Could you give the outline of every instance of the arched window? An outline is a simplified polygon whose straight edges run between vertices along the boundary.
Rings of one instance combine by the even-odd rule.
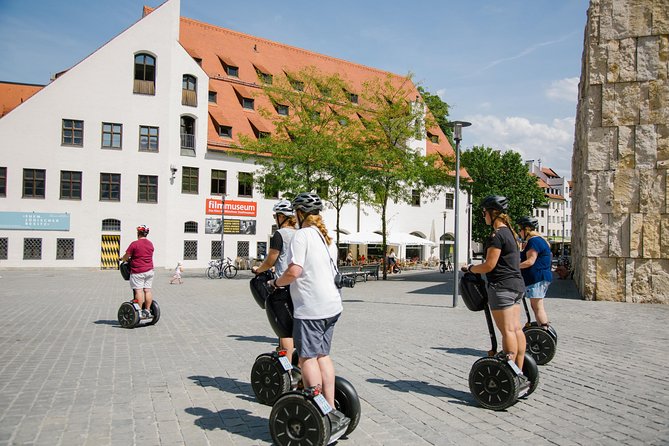
[[[195,120],[192,116],[182,115],[180,121],[181,145],[181,155],[195,156]]]
[[[184,74],[182,82],[182,105],[193,106],[197,106],[197,80],[193,75]]]
[[[119,232],[121,229],[121,221],[116,219],[106,219],[102,220],[102,231],[112,231]]]
[[[187,233],[198,233],[198,223],[194,221],[188,221],[184,223],[184,232]]]
[[[133,92],[139,94],[155,95],[155,85],[156,63],[155,57],[149,54],[143,53],[135,54],[134,61],[134,83]]]

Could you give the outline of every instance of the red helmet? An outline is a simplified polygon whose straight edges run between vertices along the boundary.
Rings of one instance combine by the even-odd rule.
[[[146,235],[150,234],[149,233],[149,227],[145,225],[141,225],[136,228],[138,233]]]

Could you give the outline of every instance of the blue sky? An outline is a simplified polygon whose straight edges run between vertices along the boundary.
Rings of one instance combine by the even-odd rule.
[[[413,73],[415,81],[451,105],[450,119],[471,121],[473,125],[463,131],[462,149],[482,144],[501,150],[513,149],[521,153],[524,159],[541,159],[543,166],[553,167],[561,176],[570,176],[577,93],[588,0],[481,0],[477,1],[423,0],[408,3],[374,0],[325,2],[305,0],[227,2],[218,0],[181,0],[181,12],[183,16],[399,74]],[[13,0],[0,0],[0,81],[46,84],[52,74],[69,68],[141,18],[142,5],[157,7],[162,0],[70,0],[66,2]]]

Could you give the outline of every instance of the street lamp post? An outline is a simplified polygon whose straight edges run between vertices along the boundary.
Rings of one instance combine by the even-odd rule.
[[[471,122],[459,121],[453,121],[447,124],[453,129],[453,137],[456,143],[455,152],[455,158],[456,162],[455,169],[455,196],[454,205],[455,209],[454,236],[454,251],[453,256],[454,274],[453,297],[452,306],[457,307],[458,285],[459,272],[458,263],[459,237],[459,187],[460,173],[459,150],[460,143],[462,139],[462,127],[467,127],[471,125]]]
[[[225,206],[226,194],[223,194],[222,197],[221,218],[221,239],[220,256],[220,260],[223,261],[224,259],[224,234]]]
[[[443,211],[443,232],[441,238],[440,236],[441,241],[441,245],[440,260],[445,263],[444,264],[445,266],[446,258],[446,225],[447,211]]]

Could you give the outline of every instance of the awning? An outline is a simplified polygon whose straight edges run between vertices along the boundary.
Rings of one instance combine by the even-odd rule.
[[[372,232],[357,232],[350,234],[340,234],[340,243],[357,244],[382,244],[382,235]]]
[[[387,243],[397,245],[412,245],[433,246],[436,244],[431,241],[421,237],[415,236],[411,234],[402,232],[396,232],[394,233],[390,233],[387,237]]]

